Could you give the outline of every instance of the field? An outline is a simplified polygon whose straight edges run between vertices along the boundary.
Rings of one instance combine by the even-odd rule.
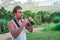
[[[31,33],[29,32],[25,33],[27,34],[27,40],[60,40],[60,31],[35,31]],[[6,39],[9,40],[11,40],[11,38]],[[38,30],[38,29],[37,28],[37,30]]]
[[[55,31],[56,32],[52,31],[48,32],[44,31],[46,32],[39,32],[27,33],[27,40],[60,40],[60,32],[58,31],[59,32]]]

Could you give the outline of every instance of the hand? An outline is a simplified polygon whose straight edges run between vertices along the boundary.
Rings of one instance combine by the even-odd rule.
[[[24,23],[26,27],[27,23],[29,23],[29,20],[26,18],[25,18],[23,23]]]
[[[30,17],[29,17],[29,21],[35,21]]]

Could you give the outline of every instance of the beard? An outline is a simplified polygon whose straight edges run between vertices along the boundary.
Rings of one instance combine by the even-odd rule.
[[[19,20],[23,18],[23,16],[18,16],[17,19]]]
[[[19,20],[22,18],[17,18]]]
[[[23,18],[24,17],[18,17],[20,18],[16,18],[19,20]]]

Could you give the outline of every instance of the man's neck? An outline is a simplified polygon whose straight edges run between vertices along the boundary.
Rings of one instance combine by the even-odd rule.
[[[21,21],[17,18],[13,18],[18,22]]]
[[[20,19],[15,16],[14,17],[14,18],[17,22],[21,22],[22,17],[21,19]]]

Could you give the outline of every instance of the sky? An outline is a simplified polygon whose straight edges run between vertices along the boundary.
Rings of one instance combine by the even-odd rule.
[[[32,0],[30,1],[38,3],[39,6],[54,6],[55,4],[59,4],[60,6],[60,0]],[[29,0],[13,0],[13,1],[9,3],[20,2],[23,4],[27,2]],[[0,0],[0,1],[0,6],[3,2]]]
[[[60,4],[60,0],[31,0],[31,1],[35,2],[34,1],[38,3],[39,6],[53,6],[56,1],[59,1],[59,5]],[[23,3],[25,3],[29,0],[15,0],[17,3],[19,1]]]
[[[2,1],[0,0],[0,4],[2,4]]]
[[[10,3],[19,2],[20,1],[22,4],[27,2],[28,0],[15,0]]]

